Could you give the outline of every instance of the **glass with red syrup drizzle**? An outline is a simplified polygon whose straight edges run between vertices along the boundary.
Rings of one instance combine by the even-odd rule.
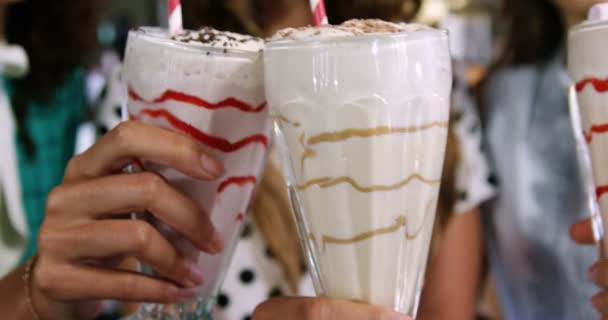
[[[138,319],[196,319],[211,318],[210,313],[229,264],[252,196],[265,166],[270,142],[272,125],[265,100],[261,54],[263,43],[261,39],[205,28],[198,31],[187,31],[172,39],[164,29],[152,28],[140,28],[130,32],[125,55],[123,78],[126,88],[127,109],[130,119],[144,122],[186,135],[199,142],[206,152],[222,163],[225,168],[225,174],[215,181],[201,181],[190,178],[172,169],[152,163],[143,163],[144,169],[160,173],[175,187],[195,200],[209,216],[225,242],[225,248],[219,255],[211,255],[198,251],[189,241],[149,214],[138,214],[139,218],[147,219],[154,225],[186,256],[197,262],[204,277],[204,282],[198,289],[198,296],[192,301],[174,305],[144,304],[137,315]],[[154,273],[148,268],[143,267],[145,273]]]

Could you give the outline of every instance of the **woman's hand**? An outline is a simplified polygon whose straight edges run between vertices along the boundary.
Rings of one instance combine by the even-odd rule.
[[[257,307],[252,317],[253,320],[280,320],[284,319],[299,320],[406,320],[410,320],[410,318],[404,315],[383,307],[355,303],[342,300],[336,300],[324,298],[297,298],[281,297],[269,300]]]
[[[594,283],[600,287],[602,291],[595,295],[591,301],[595,309],[604,317],[608,317],[608,259],[602,259],[592,266],[589,271],[589,277]],[[581,244],[594,244],[595,242],[592,229],[591,220],[587,219],[573,225],[570,231],[571,237],[572,239]]]
[[[147,211],[188,239],[199,249],[211,253],[222,251],[223,243],[206,213],[192,200],[172,187],[159,175],[148,172],[125,174],[120,170],[137,158],[173,168],[196,179],[215,179],[223,172],[222,166],[203,152],[199,145],[187,137],[163,129],[131,121],[122,124],[102,138],[91,149],[71,160],[66,170],[63,184],[53,190],[47,200],[46,216],[39,235],[39,254],[31,278],[32,303],[42,319],[84,319],[92,316],[96,311],[94,302],[103,299],[113,299],[125,301],[174,302],[191,298],[196,294],[192,288],[203,282],[202,275],[194,263],[180,254],[177,249],[150,224],[144,221],[127,219],[128,213]],[[134,257],[152,267],[159,274],[158,278],[146,276],[120,267],[127,257]]]

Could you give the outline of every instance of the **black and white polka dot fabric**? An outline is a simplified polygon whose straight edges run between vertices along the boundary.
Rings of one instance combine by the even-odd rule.
[[[469,95],[461,95],[458,103],[452,107],[453,116],[451,126],[458,143],[459,148],[458,153],[459,161],[456,167],[456,172],[455,187],[458,197],[455,204],[454,211],[456,214],[465,213],[479,205],[494,196],[497,182],[495,177],[491,171],[485,154],[482,149],[482,130],[478,114]]]
[[[258,304],[272,297],[291,294],[280,264],[274,260],[273,255],[267,248],[261,234],[250,218],[245,225],[238,245],[218,298],[214,314],[214,320],[243,320],[250,319],[252,312]],[[305,283],[311,279],[307,276],[303,278],[301,289],[309,295],[314,295],[311,284]]]

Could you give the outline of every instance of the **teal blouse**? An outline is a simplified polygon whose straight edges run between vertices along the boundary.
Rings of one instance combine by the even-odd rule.
[[[43,104],[32,102],[27,105],[28,110],[26,114],[25,125],[28,134],[33,141],[35,152],[34,156],[28,156],[20,139],[16,136],[17,155],[24,207],[29,231],[27,245],[24,255],[24,260],[29,258],[36,252],[37,244],[37,234],[44,218],[46,198],[51,190],[62,182],[65,166],[74,153],[76,137],[78,127],[86,118],[87,113],[84,80],[84,71],[78,70],[70,75],[56,91],[48,102]],[[3,81],[10,100],[13,96],[13,89],[10,81]]]

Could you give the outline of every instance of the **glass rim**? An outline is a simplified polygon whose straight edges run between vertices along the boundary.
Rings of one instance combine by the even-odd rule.
[[[229,57],[241,57],[253,59],[259,58],[263,50],[259,50],[255,51],[231,48],[220,48],[207,45],[200,43],[188,43],[172,39],[169,37],[162,37],[161,35],[167,36],[168,30],[164,28],[158,27],[143,26],[132,29],[129,32],[129,37],[134,36],[156,44],[169,46],[180,50],[204,54],[212,53]],[[186,31],[195,32],[190,30],[184,30]]]
[[[599,29],[608,29],[608,20],[605,20],[591,21],[588,20],[583,22],[572,27],[569,32],[569,36],[572,36],[579,33],[584,32],[591,31],[595,31]]]
[[[372,34],[348,35],[323,38],[310,37],[299,39],[285,39],[267,40],[264,51],[269,50],[288,49],[292,48],[299,49],[314,48],[324,46],[336,47],[354,45],[364,43],[374,43],[380,41],[388,41],[401,40],[405,42],[413,42],[422,40],[437,39],[448,39],[449,31],[445,29],[431,28],[409,32],[382,33]]]

